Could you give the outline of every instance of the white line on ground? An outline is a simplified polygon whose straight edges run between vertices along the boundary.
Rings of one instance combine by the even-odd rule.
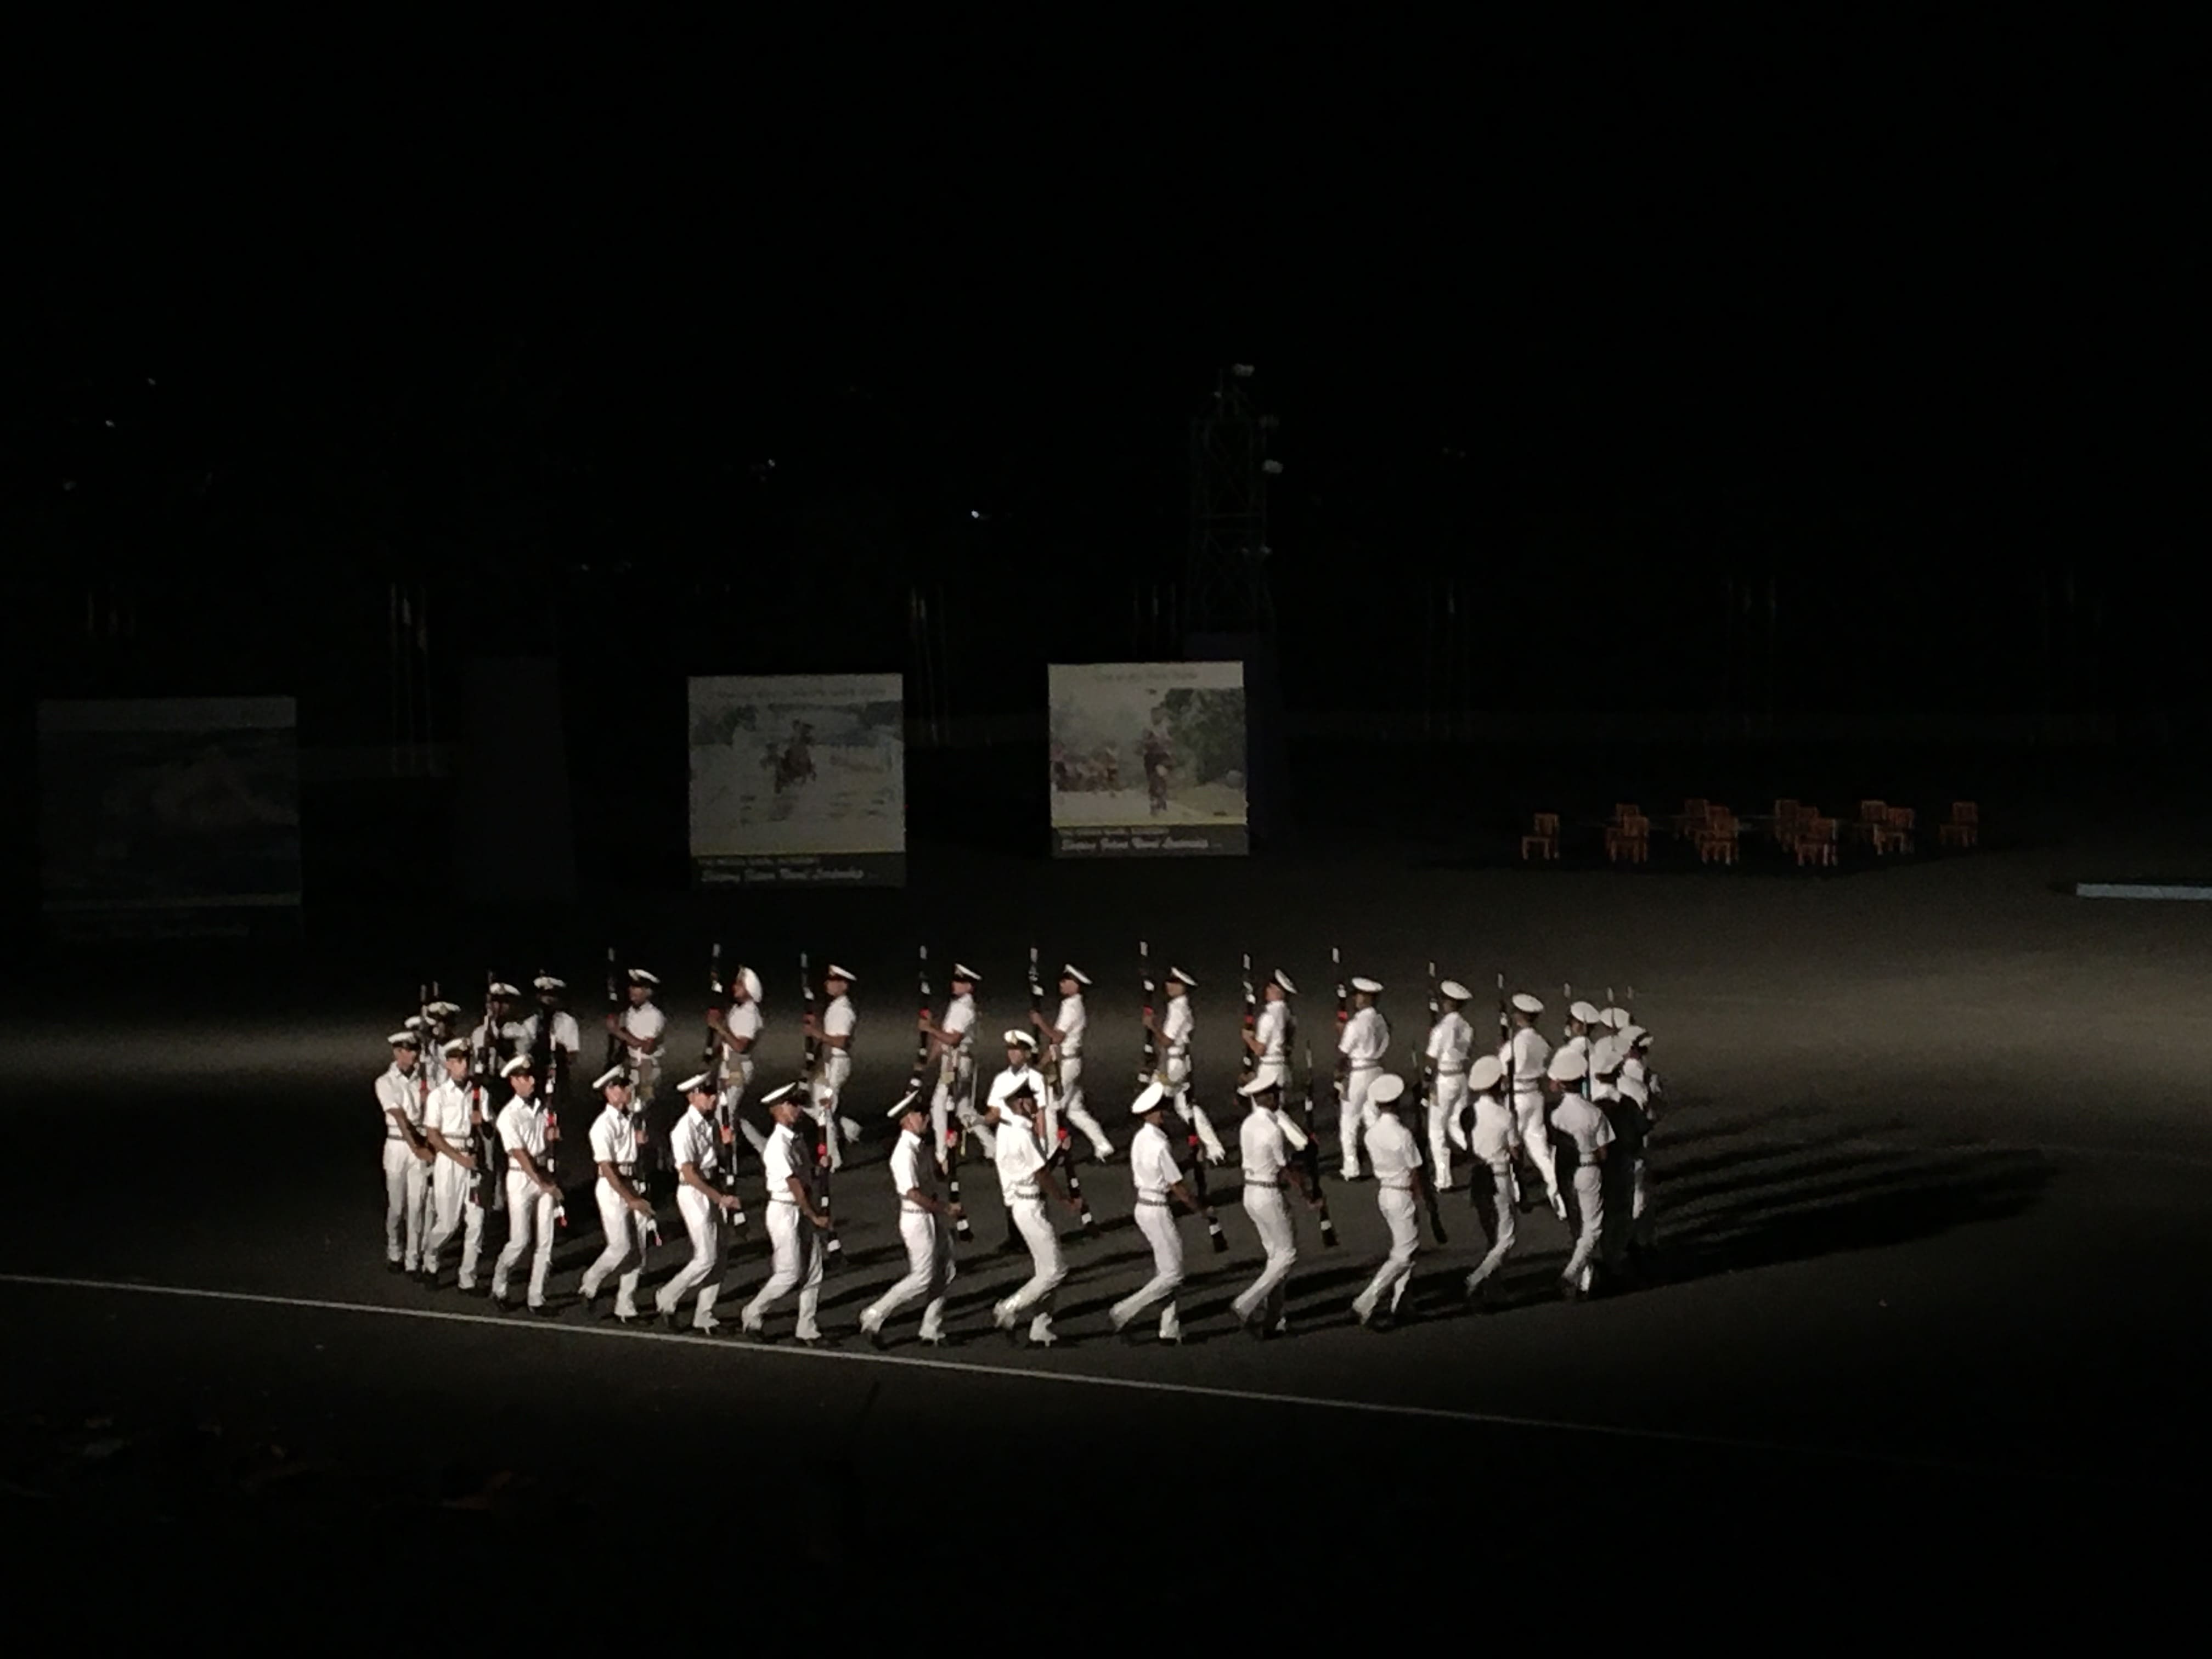
[[[1789,1457],[1825,1458],[1929,1472],[1986,1477],[2008,1472],[1964,1463],[1838,1447],[1801,1445],[1623,1425],[1588,1423],[1399,1403],[1344,1399],[881,1353],[806,1347],[794,1344],[751,1345],[728,1337],[633,1330],[605,1324],[580,1325],[518,1316],[397,1307],[328,1299],[91,1279],[0,1273],[0,1284],[150,1296],[410,1319],[428,1322],[488,1327],[500,1330],[694,1346],[728,1355],[848,1363],[1225,1401],[1353,1413],[1474,1425],[1581,1435]],[[2102,1486],[2114,1483],[2086,1474],[2039,1471],[2037,1477]]]

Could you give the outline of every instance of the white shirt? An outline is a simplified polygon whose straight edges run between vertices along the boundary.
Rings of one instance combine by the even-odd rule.
[[[657,1060],[664,1058],[665,1048],[660,1040],[666,1024],[665,1014],[649,1000],[627,1008],[620,1019],[622,1029],[643,1041],[644,1046],[634,1051],[636,1058]]]
[[[464,1151],[471,1130],[472,1091],[466,1086],[442,1075],[431,1091],[424,1109],[423,1127],[435,1129],[450,1146]]]
[[[757,1041],[763,1026],[762,1016],[757,1004],[748,1001],[732,1005],[726,1012],[725,1024],[727,1033],[731,1037],[751,1042]]]
[[[1286,1003],[1279,1000],[1263,1004],[1256,1020],[1254,1036],[1261,1047],[1261,1060],[1270,1062],[1285,1061],[1289,1024],[1289,1010]]]
[[[1188,993],[1170,999],[1164,1017],[1161,1023],[1161,1035],[1170,1058],[1185,1059],[1194,1025],[1194,1013]]]
[[[409,1123],[419,1128],[422,1121],[420,1066],[414,1074],[403,1073],[396,1064],[376,1079],[374,1091],[387,1139],[398,1139],[404,1138],[390,1120],[388,1114],[395,1110],[401,1112]]]
[[[1130,1147],[1130,1170],[1136,1193],[1141,1198],[1164,1199],[1169,1187],[1182,1177],[1167,1135],[1163,1127],[1146,1122],[1138,1130]]]
[[[1512,1078],[1515,1093],[1539,1092],[1553,1052],[1548,1043],[1535,1030],[1523,1027],[1515,1031],[1509,1046],[1500,1055]]]
[[[526,1028],[522,1024],[510,1020],[501,1023],[497,1029],[497,1042],[492,1045],[502,1059],[509,1059],[520,1051]],[[470,1038],[472,1050],[480,1051],[487,1046],[487,1031],[489,1022],[479,1022],[473,1030]]]
[[[1053,1024],[1062,1034],[1058,1045],[1061,1059],[1080,1058],[1087,1023],[1087,1014],[1084,999],[1079,994],[1063,999]]]
[[[551,1047],[572,1054],[580,1052],[580,1036],[578,1024],[573,1015],[564,1010],[554,1012],[551,1027]],[[540,1026],[538,1014],[534,1013],[520,1023],[520,1043],[523,1053],[534,1051]]]
[[[1371,1006],[1353,1012],[1340,1039],[1340,1051],[1355,1066],[1379,1066],[1389,1050],[1390,1032],[1378,1009]]]
[[[1248,1110],[1239,1131],[1241,1167],[1247,1183],[1279,1182],[1288,1161],[1287,1143],[1275,1118],[1271,1111]]]
[[[1027,1120],[1009,1115],[994,1133],[994,1157],[1005,1201],[1010,1205],[1018,1199],[1036,1200],[1042,1194],[1035,1176],[1045,1168],[1047,1162]]]
[[[954,1044],[958,1058],[965,1061],[972,1053],[975,1012],[972,994],[954,996],[949,1002],[944,1017],[939,1023],[940,1031],[947,1036],[957,1039]]]
[[[508,1151],[510,1169],[520,1169],[513,1158],[516,1151],[526,1151],[534,1162],[542,1163],[545,1145],[544,1112],[534,1098],[526,1100],[519,1096],[512,1097],[497,1115],[496,1125],[502,1146]]]
[[[609,1163],[623,1170],[635,1165],[637,1154],[635,1125],[629,1110],[610,1103],[593,1123],[589,1136],[593,1164]]]
[[[1470,1140],[1470,1149],[1474,1158],[1494,1166],[1509,1162],[1510,1145],[1515,1133],[1515,1119],[1510,1110],[1500,1101],[1496,1092],[1486,1092],[1474,1097],[1474,1118]]]
[[[779,1122],[775,1127],[762,1151],[769,1202],[795,1203],[789,1184],[791,1178],[799,1177],[803,1186],[808,1183],[811,1161],[808,1150],[801,1147],[793,1127]]]
[[[921,1136],[908,1130],[902,1130],[890,1156],[890,1172],[894,1190],[900,1196],[902,1211],[918,1213],[921,1208],[907,1200],[905,1196],[908,1192],[918,1189],[927,1191],[921,1179],[922,1143]]]
[[[1421,1166],[1423,1161],[1417,1141],[1394,1112],[1377,1112],[1374,1124],[1366,1130],[1366,1144],[1376,1180],[1386,1187],[1407,1188],[1413,1182],[1413,1171]]]
[[[1575,1094],[1565,1098],[1552,1114],[1553,1128],[1574,1140],[1580,1166],[1589,1167],[1596,1164],[1596,1149],[1611,1145],[1615,1138],[1608,1121],[1595,1105]]]
[[[1431,1030],[1427,1047],[1426,1054],[1436,1062],[1439,1074],[1465,1074],[1475,1040],[1473,1027],[1456,1010],[1445,1013]]]
[[[671,1133],[671,1155],[679,1170],[687,1164],[695,1165],[701,1178],[711,1180],[719,1170],[719,1133],[711,1115],[693,1109],[686,1109]]]
[[[1042,1076],[1035,1068],[1024,1066],[1019,1068],[1011,1067],[1001,1070],[992,1080],[987,1100],[987,1107],[1002,1107],[1023,1083],[1028,1084],[1033,1095],[1042,1106],[1045,1086]],[[1014,1121],[1015,1115],[1010,1108],[1002,1111],[1002,1120]]]

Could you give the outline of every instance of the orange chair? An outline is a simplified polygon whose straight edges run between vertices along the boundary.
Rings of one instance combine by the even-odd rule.
[[[1617,863],[1626,859],[1633,864],[1648,863],[1650,820],[1632,809],[1606,831],[1606,849],[1609,860]]]
[[[1559,817],[1556,813],[1538,813],[1534,815],[1532,832],[1522,837],[1521,854],[1524,860],[1530,858],[1532,847],[1537,855],[1550,860],[1557,860]]]
[[[1913,850],[1912,833],[1916,815],[1911,808],[1893,807],[1887,810],[1883,822],[1877,825],[1874,834],[1875,850],[1878,855],[1888,851],[1896,851],[1909,854]]]
[[[1972,848],[1977,844],[1978,823],[1978,804],[1971,802],[1953,802],[1949,821],[1938,827],[1939,845]]]
[[[1786,848],[1790,844],[1798,826],[1805,816],[1805,811],[1800,802],[1793,799],[1780,799],[1774,802],[1770,824],[1770,832],[1778,844]]]
[[[1696,837],[1701,864],[1719,861],[1733,866],[1737,862],[1739,827],[1735,817],[1726,807],[1710,808],[1707,827]]]
[[[1836,819],[1816,817],[1802,821],[1792,847],[1797,866],[1802,868],[1809,864],[1826,867],[1833,866],[1837,861],[1837,823]]]
[[[1640,807],[1634,804],[1617,803],[1613,810],[1612,823],[1617,827],[1627,820],[1641,817]]]
[[[1678,839],[1693,839],[1707,827],[1711,814],[1710,802],[1704,798],[1692,798],[1686,800],[1684,811],[1673,820],[1674,833]]]
[[[1877,830],[1887,823],[1887,803],[1877,800],[1863,800],[1859,805],[1859,816],[1850,827],[1851,839],[1873,843],[1877,840]]]

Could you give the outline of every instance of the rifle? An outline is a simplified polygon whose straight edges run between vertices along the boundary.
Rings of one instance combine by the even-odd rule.
[[[1417,1152],[1427,1124],[1435,1087],[1436,1065],[1433,1052],[1434,1032],[1440,1015],[1436,965],[1432,960],[1427,963],[1427,1010],[1429,1017],[1430,1040],[1425,1046],[1420,1069],[1419,1127],[1412,1132]],[[1416,1180],[1420,1189],[1431,1232],[1439,1247],[1449,1242],[1442,1218],[1434,1172],[1425,1159],[1416,1164]]]
[[[808,1119],[811,1121],[818,1103],[816,1094],[822,1047],[817,1030],[815,1014],[816,994],[806,952],[799,955],[804,1006],[802,1073],[803,1098]],[[823,1109],[814,1134],[816,1192],[825,1218],[831,1217],[831,1181],[830,1135],[836,1132],[830,1110]],[[842,1261],[842,1244],[832,1218],[823,1232],[824,1270]]]
[[[556,1058],[550,1061],[544,1076],[542,1104],[545,1129],[544,1151],[540,1160],[543,1174],[558,1188],[555,1146],[558,1135],[557,1092],[560,1079],[556,1049],[551,1050]],[[554,1224],[564,1230],[568,1224],[564,1196],[556,1191]],[[550,1030],[550,1018],[542,1019],[540,1023]]]
[[[1341,1114],[1348,1087],[1348,1060],[1343,1050],[1343,1038],[1349,1022],[1348,988],[1341,971],[1340,948],[1331,946],[1332,972],[1335,979],[1337,1051],[1334,1068],[1336,1100]],[[1349,1168],[1348,1149],[1340,1148],[1340,1156]]]
[[[1229,1244],[1210,1200],[1203,1150],[1197,1127],[1197,1103],[1188,1066],[1182,1091],[1188,1109],[1187,1144],[1193,1156],[1192,1190],[1206,1221],[1215,1254],[1226,1254]],[[1158,1054],[1153,1030],[1155,984],[1150,970],[1148,942],[1139,940],[1142,990],[1144,1080],[1149,1082],[1158,1076]]]
[[[957,1119],[949,1117],[941,1154],[946,1177],[948,1198],[953,1211],[955,1237],[961,1243],[972,1242],[973,1231],[963,1207],[958,1172],[959,1150],[964,1130]],[[908,1089],[919,1098],[928,1065],[931,1038],[926,1030],[918,1030],[917,1050]],[[918,983],[921,1013],[925,1020],[931,1012],[932,995],[928,975],[927,945],[918,947]]]
[[[1093,1214],[1083,1194],[1080,1179],[1074,1168],[1071,1131],[1064,1117],[1055,1110],[1053,1117],[1055,1131],[1055,1142],[1050,1163],[1059,1169],[1067,1184],[1069,1195],[1079,1207],[1082,1228],[1086,1235],[1096,1237],[1097,1231]],[[1056,1044],[1047,1043],[1039,1065],[1048,1097],[1056,1101],[1059,1094],[1059,1069]],[[1039,951],[1032,945],[1029,956],[1029,987],[1033,1021],[1041,1020],[1043,994],[1039,971]]]
[[[1505,974],[1500,969],[1497,976],[1498,1028],[1500,1032],[1499,1056],[1503,1071],[1499,1088],[1501,1101],[1510,1120],[1515,1116],[1513,1043]],[[1517,1206],[1520,1201],[1520,1184],[1515,1161],[1509,1158],[1507,1167],[1510,1200]],[[1469,1206],[1480,1209],[1485,1184],[1479,1181],[1469,1182]]]
[[[489,988],[496,975],[488,973],[484,1019],[481,1030],[482,1042],[472,1048],[471,1086],[474,1110],[470,1137],[471,1155],[476,1165],[471,1182],[471,1200],[489,1213],[502,1209],[504,1188],[501,1152],[495,1123],[489,1109],[489,1085],[496,1070],[496,1041]]]
[[[1241,971],[1243,1001],[1242,1030],[1246,1040],[1241,1057],[1239,1074],[1240,1085],[1249,1082],[1256,1067],[1258,1057],[1249,1040],[1255,1036],[1257,1015],[1256,999],[1252,977],[1252,957],[1249,951],[1242,955]]]
[[[619,1021],[623,1011],[623,1000],[618,984],[616,947],[610,946],[607,952],[606,990],[609,1016]],[[603,1071],[611,1070],[619,1061],[626,1061],[625,1048],[613,1029],[609,1030]]]
[[[727,1050],[713,1024],[706,1024],[702,1055],[702,1069],[708,1076],[715,1093],[717,1125],[723,1147],[720,1167],[723,1190],[735,1199],[739,1190],[736,1170],[737,1119],[733,1103],[727,1099]],[[711,946],[709,1015],[720,1008],[726,989],[720,969],[720,948],[718,942]],[[740,1200],[730,1211],[733,1230],[743,1231],[748,1223]]]
[[[1302,1097],[1302,1111],[1308,1142],[1301,1155],[1311,1193],[1317,1201],[1319,1223],[1324,1248],[1335,1248],[1339,1242],[1322,1185],[1319,1148],[1314,1135],[1312,1121],[1312,1098],[1315,1083],[1310,1044],[1304,1047],[1306,1087]]]

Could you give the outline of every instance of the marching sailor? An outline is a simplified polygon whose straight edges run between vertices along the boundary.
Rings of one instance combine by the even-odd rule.
[[[1152,1278],[1133,1293],[1114,1304],[1109,1314],[1113,1330],[1125,1334],[1136,1317],[1155,1304],[1164,1303],[1157,1334],[1163,1343],[1181,1344],[1182,1334],[1175,1292],[1184,1279],[1184,1255],[1171,1199],[1193,1213],[1200,1208],[1183,1183],[1168,1135],[1163,1127],[1166,1089],[1157,1081],[1147,1085],[1133,1102],[1132,1112],[1143,1124],[1130,1145],[1130,1171],[1135,1191],[1135,1221],[1153,1250],[1155,1271]]]
[[[642,969],[628,969],[628,1006],[618,1015],[607,1015],[607,1028],[626,1052],[638,1100],[650,1103],[657,1093],[659,1066],[665,1056],[665,1016],[653,999],[660,982],[656,975]]]
[[[1036,1086],[1033,1081],[1019,1081],[985,1115],[994,1132],[994,1160],[1000,1176],[1003,1197],[1032,1256],[1033,1277],[994,1308],[994,1323],[1019,1343],[1017,1328],[1021,1316],[1034,1310],[1028,1332],[1029,1343],[1048,1347],[1056,1339],[1052,1328],[1051,1296],[1066,1275],[1057,1231],[1044,1212],[1047,1194],[1079,1212],[1079,1206],[1060,1193],[1050,1175],[1046,1154],[1035,1133]]]
[[[1391,1235],[1391,1250],[1377,1273],[1353,1303],[1353,1311],[1359,1323],[1375,1329],[1379,1304],[1386,1294],[1390,1302],[1384,1317],[1394,1320],[1411,1279],[1412,1266],[1418,1245],[1415,1189],[1422,1159],[1417,1139],[1398,1118],[1399,1104],[1405,1091],[1404,1080],[1394,1073],[1375,1077],[1365,1091],[1365,1101],[1373,1115],[1366,1132],[1367,1150],[1378,1187],[1378,1207]]]
[[[767,1186],[767,1223],[773,1251],[771,1274],[741,1312],[741,1332],[749,1338],[763,1339],[765,1314],[795,1288],[799,1294],[795,1337],[803,1344],[814,1346],[822,1340],[817,1320],[823,1255],[817,1234],[827,1229],[830,1218],[815,1207],[809,1177],[813,1168],[811,1152],[800,1141],[794,1128],[801,1105],[801,1084],[785,1085],[762,1097],[775,1122],[762,1156]]]
[[[580,1032],[574,1017],[561,1006],[566,981],[549,974],[541,974],[532,981],[534,991],[538,994],[538,1008],[520,1022],[520,1050],[540,1055],[541,1034],[548,1032],[544,1050],[564,1072],[573,1070],[573,1057],[580,1052]]]
[[[1356,976],[1351,981],[1353,1011],[1340,1037],[1339,1054],[1346,1079],[1340,1102],[1340,1174],[1346,1182],[1360,1180],[1358,1146],[1361,1134],[1371,1123],[1370,1090],[1382,1077],[1382,1066],[1389,1047],[1390,1031],[1375,1001],[1384,988],[1372,978]]]
[[[977,1121],[972,1099],[974,1085],[973,1036],[976,1016],[973,992],[980,975],[956,961],[951,975],[951,995],[942,1018],[934,1018],[924,1009],[918,1027],[930,1040],[930,1061],[937,1065],[939,1081],[932,1097],[931,1116],[937,1147],[945,1147],[950,1119],[956,1110],[964,1128],[974,1133]]]
[[[421,1040],[413,1030],[403,1030],[387,1036],[392,1063],[376,1080],[374,1091],[385,1123],[383,1169],[387,1203],[385,1224],[388,1272],[419,1273],[430,1167],[436,1156],[422,1133],[425,1106],[420,1067]]]
[[[495,981],[487,988],[487,1018],[475,1027],[470,1040],[474,1051],[489,1051],[495,1067],[519,1053],[525,1052],[525,1025],[513,1018],[513,1010],[520,994],[513,985]]]
[[[1094,1158],[1102,1163],[1111,1161],[1115,1151],[1097,1119],[1087,1109],[1082,1082],[1084,1043],[1088,1018],[1082,991],[1091,981],[1072,964],[1065,964],[1057,984],[1062,999],[1054,1018],[1048,1023],[1034,1009],[1030,1018],[1051,1048],[1058,1069],[1059,1115],[1089,1139]]]
[[[507,1061],[500,1074],[512,1084],[513,1096],[498,1114],[497,1130],[509,1164],[506,1176],[508,1240],[494,1265],[490,1299],[503,1310],[512,1307],[507,1294],[511,1274],[526,1251],[535,1246],[526,1294],[531,1311],[546,1316],[553,1311],[545,1297],[556,1221],[562,1209],[560,1187],[542,1171],[538,1163],[557,1131],[549,1133],[544,1111],[533,1097],[537,1083],[534,1063],[526,1052]]]
[[[1281,1087],[1262,1069],[1239,1088],[1250,1105],[1240,1128],[1240,1160],[1245,1212],[1253,1223],[1266,1255],[1261,1275],[1231,1304],[1239,1325],[1255,1339],[1287,1333],[1285,1284],[1297,1255],[1296,1238],[1285,1199],[1285,1179],[1295,1182],[1311,1207],[1317,1200],[1306,1189],[1304,1175],[1291,1160],[1282,1127]]]
[[[1195,985],[1194,978],[1171,965],[1165,981],[1166,1006],[1164,1019],[1157,1020],[1148,1012],[1145,1023],[1162,1044],[1162,1069],[1159,1079],[1182,1120],[1195,1126],[1206,1162],[1218,1165],[1225,1161],[1225,1151],[1206,1112],[1190,1096],[1190,1047],[1194,1027],[1194,1012],[1188,993]]]
[[[740,1109],[755,1076],[755,1063],[751,1052],[759,1037],[763,1023],[760,1010],[762,987],[758,975],[748,967],[739,966],[730,985],[731,1005],[727,1011],[710,1010],[706,1017],[725,1054],[722,1107],[738,1127],[757,1154],[766,1143],[766,1134],[741,1115]]]
[[[470,1150],[473,1129],[480,1119],[470,1079],[470,1046],[465,1038],[447,1042],[442,1051],[442,1075],[425,1102],[424,1135],[437,1158],[431,1172],[435,1219],[422,1249],[422,1283],[435,1286],[443,1249],[457,1231],[464,1234],[457,1286],[465,1292],[474,1290],[481,1250],[484,1206],[470,1201],[477,1162]]]
[[[924,1300],[919,1339],[927,1345],[941,1346],[946,1290],[957,1273],[950,1228],[954,1210],[925,1185],[924,1170],[931,1161],[925,1155],[923,1138],[929,1123],[928,1110],[916,1103],[918,1090],[902,1099],[889,1115],[898,1119],[902,1131],[889,1159],[893,1189],[900,1197],[898,1225],[908,1261],[908,1273],[861,1312],[859,1328],[878,1350],[888,1346],[883,1327],[890,1317],[917,1300]]]
[[[1572,1051],[1580,1054],[1586,1062],[1589,1059],[1594,1035],[1601,1034],[1606,1028],[1601,1025],[1600,1011],[1587,1000],[1575,1000],[1569,1005],[1567,1021],[1559,1052]]]
[[[1030,1063],[1037,1044],[1028,1033],[1011,1028],[1002,1034],[1008,1065],[994,1076],[986,1095],[986,1109],[971,1130],[988,1154],[995,1158],[998,1117],[992,1115],[995,1109],[1004,1115],[1007,1101],[1018,1088],[1041,1102],[1046,1091],[1042,1075]],[[1014,1254],[1024,1247],[1010,1205],[1007,1208],[1007,1235],[998,1249],[1000,1253]],[[1035,1123],[1032,1127],[1042,1141],[1048,1131]],[[1056,1142],[1047,1141],[1048,1159]]]
[[[844,1149],[856,1145],[861,1130],[858,1121],[838,1113],[842,1091],[852,1070],[851,1046],[858,1019],[848,994],[855,976],[833,962],[825,972],[823,988],[828,1003],[817,1022],[810,1014],[802,1022],[808,1035],[817,1039],[820,1047],[809,1115],[823,1129],[833,1171],[842,1167]]]
[[[1465,1291],[1471,1299],[1484,1296],[1483,1286],[1498,1270],[1516,1243],[1516,1227],[1512,1164],[1521,1148],[1514,1114],[1499,1097],[1499,1087],[1505,1075],[1504,1066],[1496,1055],[1485,1055],[1471,1062],[1466,1085],[1472,1091],[1474,1117],[1467,1142],[1475,1166],[1470,1172],[1471,1187],[1487,1182],[1490,1191],[1487,1225],[1492,1244],[1486,1256],[1465,1280]]]
[[[594,1080],[593,1087],[602,1092],[606,1105],[589,1131],[592,1152],[598,1173],[595,1192],[605,1247],[582,1275],[581,1291],[587,1305],[595,1303],[607,1278],[617,1278],[616,1302],[611,1317],[627,1326],[638,1319],[635,1296],[654,1219],[652,1204],[637,1191],[637,1127],[632,1110],[630,1078],[619,1064]]]
[[[696,1290],[691,1330],[709,1334],[720,1326],[713,1316],[722,1279],[724,1216],[740,1203],[736,1193],[723,1191],[715,1182],[725,1153],[715,1117],[717,1092],[713,1077],[702,1072],[678,1085],[688,1106],[667,1138],[678,1176],[678,1204],[693,1248],[690,1260],[655,1295],[654,1313],[664,1328],[672,1329],[683,1297]]]
[[[1644,1057],[1650,1035],[1632,1022],[1620,1028],[1617,1039],[1623,1057],[1615,1085],[1624,1109],[1615,1134],[1624,1146],[1629,1165],[1629,1204],[1626,1244],[1628,1250],[1638,1254],[1651,1249],[1654,1241],[1646,1146],[1657,1122],[1658,1104]]]
[[[1614,1134],[1602,1111],[1576,1088],[1588,1074],[1588,1063],[1579,1053],[1564,1052],[1553,1055],[1547,1069],[1547,1091],[1556,1102],[1552,1118],[1560,1135],[1572,1146],[1577,1159],[1573,1173],[1575,1247],[1560,1277],[1561,1289],[1571,1299],[1589,1295],[1594,1283],[1594,1267],[1604,1226],[1602,1163]]]
[[[1291,1022],[1288,999],[1296,994],[1295,985],[1279,967],[1263,988],[1261,1006],[1252,1031],[1243,1035],[1244,1043],[1255,1057],[1253,1079],[1279,1091],[1287,1089],[1290,1077],[1287,1048]],[[1239,1092],[1249,1097],[1254,1092],[1249,1087],[1240,1087]]]
[[[1470,1000],[1471,993],[1460,982],[1447,978],[1437,988],[1444,1011],[1430,1032],[1426,1053],[1435,1067],[1435,1084],[1428,1118],[1427,1131],[1433,1176],[1438,1192],[1453,1189],[1451,1149],[1468,1100],[1469,1068],[1475,1042],[1474,1030],[1460,1010]]]
[[[1535,1165],[1555,1215],[1565,1220],[1566,1212],[1555,1168],[1546,1117],[1545,1089],[1547,1066],[1553,1056],[1550,1046],[1534,1028],[1534,1021],[1544,1011],[1540,999],[1522,992],[1511,997],[1513,1031],[1507,1045],[1500,1052],[1500,1060],[1510,1075],[1518,1136],[1526,1156]]]

